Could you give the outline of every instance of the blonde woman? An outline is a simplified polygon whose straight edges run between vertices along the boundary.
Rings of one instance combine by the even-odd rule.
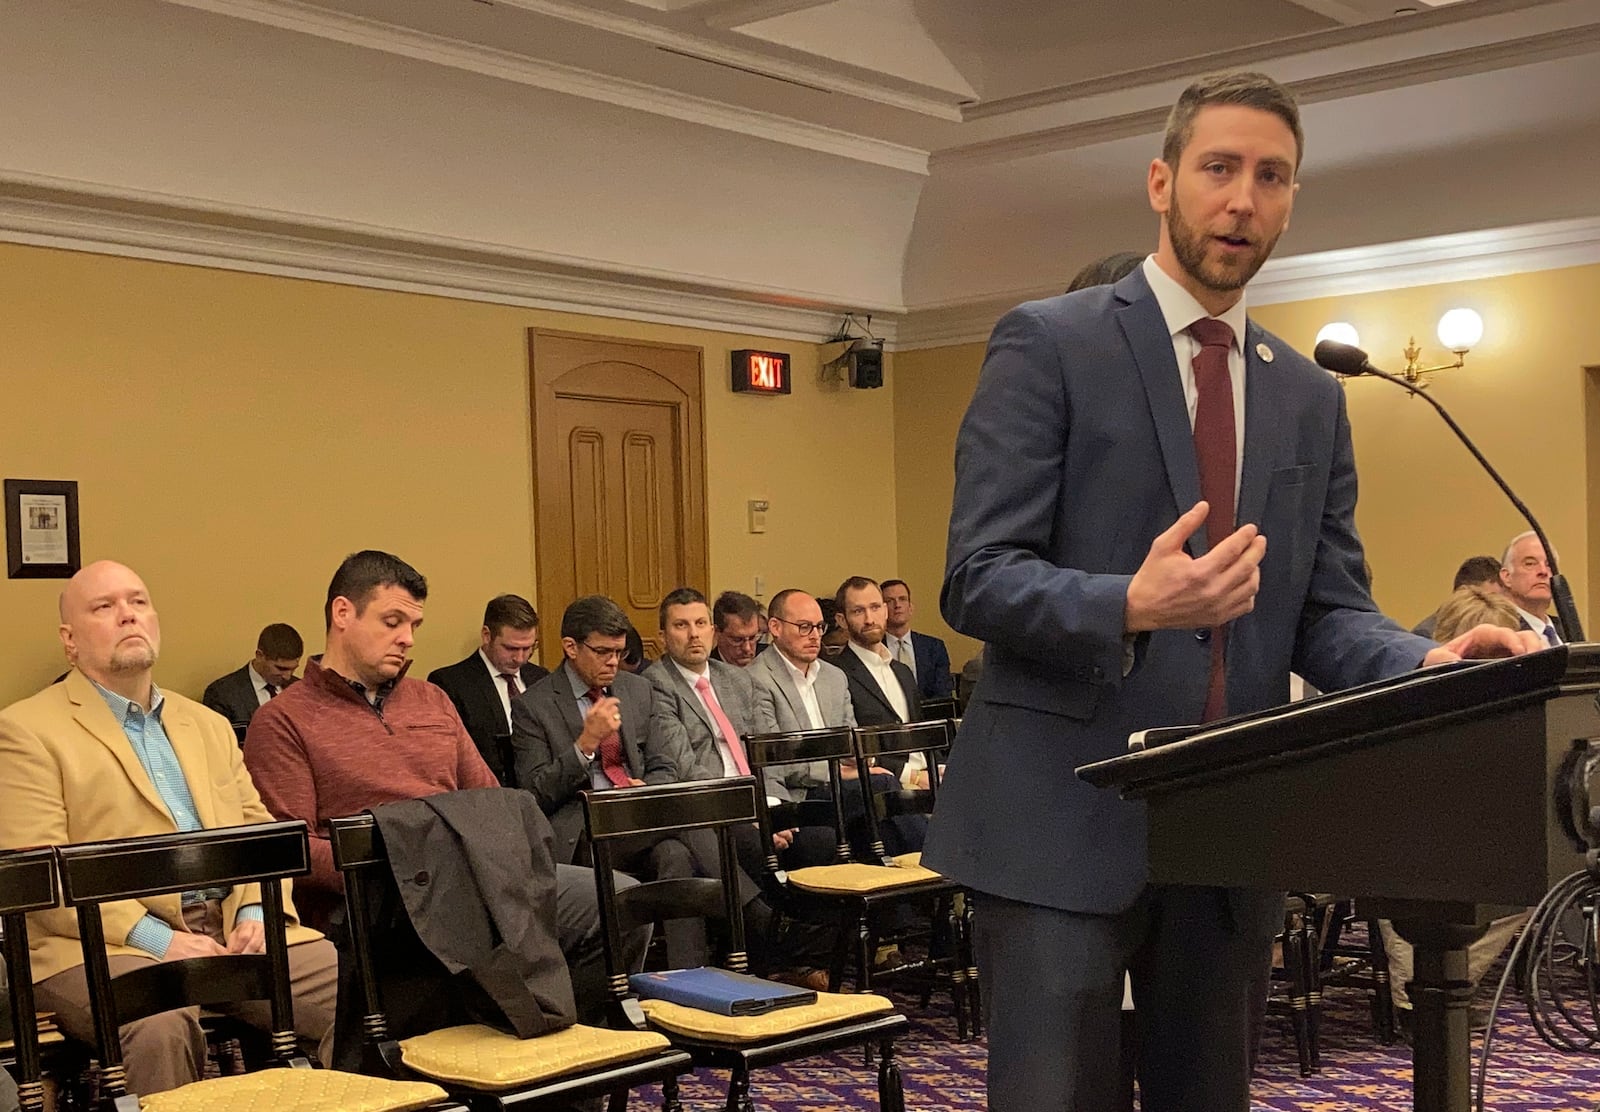
[[[1437,611],[1433,637],[1441,644],[1478,625],[1489,624],[1511,629],[1521,629],[1521,617],[1516,607],[1506,596],[1491,588],[1480,585],[1467,585],[1457,589]],[[1395,933],[1390,920],[1381,920],[1380,927],[1389,961],[1391,996],[1403,1030],[1409,1031],[1411,1010],[1407,989],[1413,970],[1412,946]],[[1491,922],[1484,936],[1468,948],[1468,977],[1475,987],[1501,952],[1509,945],[1529,915],[1523,912]],[[1487,1018],[1474,1008],[1473,1027],[1477,1030]]]

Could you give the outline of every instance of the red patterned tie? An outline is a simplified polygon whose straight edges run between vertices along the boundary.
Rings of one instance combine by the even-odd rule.
[[[507,673],[503,673],[499,676],[504,682],[508,695],[510,703],[514,703],[521,693],[517,678],[513,674]]]
[[[613,785],[620,788],[631,786],[631,775],[624,758],[620,732],[614,730],[601,741],[597,750],[601,763],[602,772]],[[603,688],[593,687],[586,692],[592,707],[602,699],[606,697]]]
[[[704,702],[729,750],[739,774],[743,776],[751,775],[741,740],[726,715],[715,695],[708,676],[702,675],[695,681],[695,688]]]
[[[1193,431],[1202,497],[1210,504],[1206,529],[1209,549],[1227,537],[1235,528],[1235,489],[1237,470],[1237,440],[1233,394],[1228,362],[1233,340],[1233,329],[1223,321],[1203,317],[1187,329],[1201,347],[1193,361],[1197,400]],[[1210,662],[1203,722],[1226,716],[1225,662],[1227,626],[1212,629]]]

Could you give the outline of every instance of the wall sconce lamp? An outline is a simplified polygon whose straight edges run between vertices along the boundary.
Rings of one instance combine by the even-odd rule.
[[[1428,383],[1425,377],[1439,371],[1463,367],[1466,353],[1481,341],[1483,334],[1483,321],[1478,313],[1470,309],[1459,308],[1447,311],[1440,319],[1436,335],[1443,346],[1454,353],[1456,357],[1454,362],[1432,366],[1421,366],[1418,361],[1422,353],[1413,336],[1403,351],[1406,362],[1399,376],[1419,388],[1426,388]],[[1359,337],[1355,328],[1347,322],[1333,322],[1323,327],[1316,336],[1316,341],[1331,340],[1359,347]]]

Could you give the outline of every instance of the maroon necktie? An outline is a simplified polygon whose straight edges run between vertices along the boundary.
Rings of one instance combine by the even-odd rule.
[[[503,680],[507,690],[510,703],[514,703],[521,692],[516,678],[513,674],[507,673],[502,673],[499,677]]]
[[[601,740],[597,750],[601,763],[602,772],[613,785],[620,788],[631,786],[631,775],[624,759],[620,733],[614,728],[611,733]],[[607,696],[602,688],[594,687],[586,691],[592,707]]]
[[[1226,322],[1203,317],[1187,329],[1201,347],[1192,362],[1197,398],[1193,432],[1202,496],[1210,505],[1206,528],[1209,550],[1234,531],[1237,463],[1237,442],[1234,405],[1229,363],[1234,331]],[[1228,627],[1220,625],[1212,630],[1210,660],[1203,722],[1226,716],[1225,656]]]

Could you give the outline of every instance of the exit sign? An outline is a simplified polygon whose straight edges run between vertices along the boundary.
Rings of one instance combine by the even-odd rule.
[[[790,356],[786,353],[742,349],[732,352],[732,387],[734,391],[776,395],[790,393]]]

